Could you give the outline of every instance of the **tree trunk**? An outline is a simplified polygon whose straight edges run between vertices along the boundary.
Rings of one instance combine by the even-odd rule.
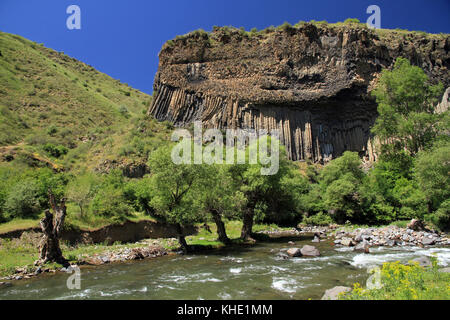
[[[243,221],[243,225],[241,233],[241,239],[248,241],[255,241],[252,237],[252,231],[254,216],[253,210],[249,209],[248,208],[244,214]]]
[[[222,220],[220,214],[220,213],[215,210],[212,210],[211,213],[214,221],[217,227],[218,239],[221,242],[225,244],[229,244],[231,242],[226,233],[225,225]]]
[[[182,228],[180,224],[177,224],[176,227],[177,234],[177,238],[182,249],[184,253],[188,253],[189,251],[189,247],[185,239]]]
[[[65,199],[62,200],[60,206],[56,205],[55,199],[50,190],[49,193],[49,198],[51,206],[54,212],[54,215],[48,210],[45,211],[45,217],[39,222],[43,233],[42,239],[40,243],[40,253],[39,260],[37,260],[35,264],[44,264],[48,262],[55,262],[67,267],[68,263],[67,260],[63,257],[61,249],[60,250],[59,240],[64,223],[66,212]]]

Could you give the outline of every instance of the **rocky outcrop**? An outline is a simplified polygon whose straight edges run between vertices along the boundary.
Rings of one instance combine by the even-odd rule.
[[[217,28],[211,33],[195,32],[165,44],[159,54],[160,62],[154,85],[154,98],[148,113],[160,120],[167,120],[178,126],[186,126],[195,120],[201,120],[206,127],[217,128],[280,129],[280,138],[292,160],[304,160],[325,161],[340,155],[347,150],[359,152],[370,159],[375,157],[370,139],[370,128],[377,115],[375,100],[369,95],[382,69],[391,67],[395,59],[400,56],[408,58],[412,63],[423,68],[433,81],[442,81],[445,87],[450,87],[450,56],[449,52],[450,42],[448,35],[432,35],[381,30],[375,31],[360,27],[305,24],[298,28],[288,28],[272,30],[265,33],[249,34],[237,29]]]

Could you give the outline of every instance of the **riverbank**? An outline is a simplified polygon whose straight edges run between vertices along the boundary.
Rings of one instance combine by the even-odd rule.
[[[173,237],[149,239],[126,243],[116,242],[111,244],[110,238],[101,243],[94,244],[82,243],[75,244],[67,239],[61,243],[61,248],[65,257],[73,265],[98,265],[136,260],[149,259],[167,255],[172,255],[180,253],[178,241]],[[46,273],[55,273],[66,269],[57,264],[48,264],[40,268],[33,265],[38,257],[39,250],[38,245],[42,234],[35,229],[22,230],[20,237],[10,239],[4,238],[0,239],[0,282],[27,279]],[[222,242],[217,241],[216,226],[211,223],[209,231],[201,225],[197,225],[198,234],[186,236],[188,244],[198,249],[217,249],[225,246]],[[242,243],[239,239],[242,223],[237,221],[229,221],[227,225],[227,232],[233,243],[238,245]],[[288,230],[272,225],[254,225],[255,232],[265,231]],[[133,233],[130,237],[137,237]]]

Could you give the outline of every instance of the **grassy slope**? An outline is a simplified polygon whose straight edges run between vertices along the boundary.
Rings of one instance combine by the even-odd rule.
[[[75,174],[88,170],[107,171],[112,168],[104,165],[113,162],[119,164],[136,163],[146,163],[149,152],[170,139],[171,126],[144,115],[152,97],[116,80],[73,58],[16,35],[0,32],[0,165],[9,168],[26,168],[32,166],[47,166],[71,172]],[[19,220],[0,225],[0,233],[37,226],[39,219]],[[92,225],[87,225],[71,220],[71,211],[77,211],[69,205],[68,223],[84,229],[98,228],[110,223],[107,221],[97,221]],[[56,158],[43,149],[47,143],[68,148],[67,155]],[[137,214],[132,219],[138,220],[143,217]]]
[[[58,164],[67,169],[78,169],[93,168],[106,160],[118,159],[121,154],[132,156],[134,151],[129,147],[127,153],[121,150],[131,139],[127,133],[138,125],[151,100],[151,96],[134,89],[63,53],[52,50],[16,35],[0,32],[0,161],[10,151],[36,153],[42,158]],[[54,159],[42,149],[46,143],[65,146],[71,150],[64,159]],[[150,125],[155,142],[166,139],[167,135],[166,126],[151,120]]]

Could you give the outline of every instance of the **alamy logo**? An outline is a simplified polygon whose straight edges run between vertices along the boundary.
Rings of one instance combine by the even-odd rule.
[[[66,19],[66,25],[69,30],[80,29],[81,29],[81,10],[79,6],[75,5],[71,5],[67,7],[66,12],[66,13],[71,15]]]
[[[368,14],[372,14],[367,20],[367,26],[372,29],[380,29],[381,27],[381,10],[379,6],[375,5],[370,5],[367,9],[366,13]]]
[[[71,290],[80,290],[81,288],[81,272],[79,267],[77,266],[71,266],[67,268],[67,273],[73,273],[67,280],[66,284],[68,289]]]
[[[226,142],[224,144],[224,133],[218,129],[207,129],[203,133],[202,122],[197,120],[194,124],[194,135],[193,140],[190,132],[186,129],[178,129],[173,132],[171,140],[179,143],[172,150],[171,157],[174,164],[246,164],[262,164],[261,175],[273,175],[277,173],[279,169],[279,130],[272,130],[269,135],[268,130],[240,129],[227,129],[225,135]],[[248,145],[248,152],[245,151]],[[224,152],[226,153],[224,160]]]

